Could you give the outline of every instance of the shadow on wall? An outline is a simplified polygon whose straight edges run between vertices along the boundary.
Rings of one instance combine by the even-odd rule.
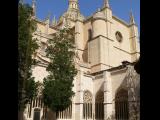
[[[117,94],[117,93],[123,89],[125,89],[127,91],[128,97],[128,103],[124,101],[125,100],[121,101],[127,105],[128,104],[128,106],[129,110],[128,108],[129,119],[132,119],[139,120],[139,116],[140,110],[139,112],[140,106],[140,93],[139,95],[140,91],[140,78],[139,74],[137,74],[136,70],[135,72],[134,66],[128,66],[127,69],[125,77],[119,88],[116,90],[115,99]],[[115,107],[115,112],[117,112],[116,108],[117,110],[118,108],[118,110],[122,108],[123,109],[124,109],[123,104],[121,108],[121,104],[117,104]],[[118,112],[115,117],[118,116],[119,118],[120,114],[119,112]],[[128,117],[124,114],[121,114],[122,117]],[[122,94],[119,96],[123,98],[124,95]]]
[[[88,43],[86,43],[85,48],[82,55],[83,62],[87,63],[88,61]]]
[[[134,68],[139,75],[140,73],[140,59],[139,59],[134,66]]]
[[[47,120],[56,120],[56,116],[55,112],[52,112],[52,111],[48,109],[47,111],[47,115],[46,116]]]
[[[104,82],[103,82],[100,88],[97,92],[95,96],[95,120],[103,120],[104,118]]]

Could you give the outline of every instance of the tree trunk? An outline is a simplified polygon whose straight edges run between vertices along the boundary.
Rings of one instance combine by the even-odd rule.
[[[24,120],[23,113],[23,111],[18,111],[18,120]]]

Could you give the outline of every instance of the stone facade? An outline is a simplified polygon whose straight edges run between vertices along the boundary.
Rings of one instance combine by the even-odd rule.
[[[34,113],[35,108],[39,109],[40,113],[40,120],[46,119],[47,120],[61,119],[70,120],[101,120],[99,119],[106,120],[112,119],[123,120],[118,113],[116,105],[119,105],[116,101],[116,95],[118,95],[118,92],[122,90],[127,91],[127,105],[129,106],[128,113],[128,117],[124,120],[135,120],[139,119],[139,88],[140,88],[139,84],[140,80],[139,76],[134,69],[134,63],[138,60],[140,55],[140,51],[138,41],[138,29],[135,23],[133,15],[131,13],[130,19],[130,23],[125,22],[112,14],[112,11],[109,5],[108,0],[104,0],[103,6],[91,16],[85,18],[80,12],[78,4],[78,0],[69,0],[69,4],[68,9],[56,22],[56,20],[51,24],[48,17],[45,21],[41,21],[35,17],[34,18],[37,23],[38,28],[34,35],[39,41],[40,48],[35,56],[40,63],[33,67],[33,75],[36,81],[43,82],[43,78],[47,76],[46,67],[49,62],[49,59],[45,57],[45,49],[47,45],[47,40],[53,36],[58,30],[63,28],[67,25],[75,30],[75,38],[76,48],[78,55],[77,65],[78,73],[76,77],[75,76],[73,91],[75,92],[75,96],[73,98],[71,107],[64,112],[58,113],[59,117],[57,119],[54,112],[51,116],[51,112],[45,112],[49,110],[43,106],[43,103],[40,99],[41,95],[37,100],[31,102],[26,109],[25,116],[26,120],[34,120]],[[121,117],[127,116],[122,113]],[[126,63],[121,64],[124,61],[129,61]],[[133,118],[137,116],[137,119]],[[101,103],[103,105],[100,107]]]

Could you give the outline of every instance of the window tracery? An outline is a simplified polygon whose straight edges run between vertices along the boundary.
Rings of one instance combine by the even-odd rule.
[[[83,98],[84,103],[83,104],[83,118],[86,119],[91,119],[92,117],[92,96],[91,92],[87,90],[88,91],[84,91]]]
[[[89,91],[85,91],[84,94],[83,99],[85,104],[86,103],[91,103],[92,101],[92,95]]]

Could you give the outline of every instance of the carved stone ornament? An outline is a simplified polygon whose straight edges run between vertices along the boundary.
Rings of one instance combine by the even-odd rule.
[[[85,91],[83,97],[84,103],[91,103],[92,101],[92,95],[89,91]]]

